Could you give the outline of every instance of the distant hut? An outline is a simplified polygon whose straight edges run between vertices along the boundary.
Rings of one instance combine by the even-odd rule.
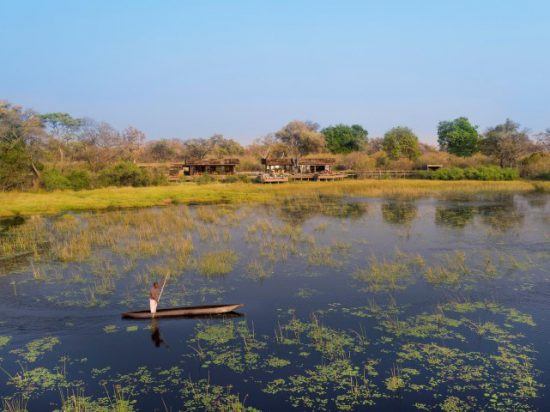
[[[170,166],[169,173],[169,180],[174,181],[178,180],[183,176],[190,176],[206,174],[225,175],[231,175],[236,173],[236,166],[240,163],[239,159],[231,158],[226,158],[224,159],[211,159],[189,160],[183,161],[185,162],[174,163]]]
[[[298,166],[299,172],[303,174],[312,173],[331,173],[333,165],[335,164],[335,158],[303,158],[298,160]]]
[[[292,173],[295,163],[294,159],[290,158],[262,158],[261,163],[264,167],[266,173],[273,173],[277,174],[284,173]]]

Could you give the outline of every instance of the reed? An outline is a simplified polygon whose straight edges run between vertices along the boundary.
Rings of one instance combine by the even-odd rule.
[[[223,251],[207,252],[201,255],[196,262],[196,269],[203,275],[209,276],[220,275],[224,275],[230,273],[238,259],[237,254],[231,250],[225,250]]]

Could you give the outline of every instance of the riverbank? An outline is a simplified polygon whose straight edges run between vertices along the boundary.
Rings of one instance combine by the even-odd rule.
[[[8,217],[18,215],[53,214],[68,211],[99,210],[146,207],[173,204],[242,203],[247,202],[264,202],[273,201],[282,197],[308,195],[342,195],[375,197],[388,196],[437,196],[452,193],[512,192],[524,193],[532,191],[550,192],[550,182],[512,181],[489,182],[485,181],[438,181],[416,180],[349,180],[337,182],[300,182],[277,185],[266,185],[239,183],[216,183],[201,185],[192,183],[164,186],[136,187],[117,187],[78,191],[28,192],[0,192],[0,217]]]

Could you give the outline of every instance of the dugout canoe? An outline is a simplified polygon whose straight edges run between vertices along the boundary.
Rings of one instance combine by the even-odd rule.
[[[155,318],[174,317],[186,317],[216,315],[224,314],[232,312],[244,306],[244,304],[226,304],[224,305],[217,305],[195,306],[160,309],[156,311]],[[149,310],[142,310],[140,311],[122,313],[122,318],[133,319],[149,319],[153,317]]]

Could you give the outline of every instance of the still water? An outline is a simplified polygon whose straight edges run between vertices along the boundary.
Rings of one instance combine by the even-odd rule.
[[[547,194],[408,199],[375,199],[322,197],[280,200],[275,206],[248,205],[174,206],[163,208],[16,219],[0,222],[0,311],[0,392],[6,409],[25,406],[30,410],[76,409],[97,410],[285,410],[548,410],[550,406],[550,207]],[[169,278],[159,307],[244,302],[239,316],[198,319],[121,320],[120,312],[147,308],[151,281]]]

